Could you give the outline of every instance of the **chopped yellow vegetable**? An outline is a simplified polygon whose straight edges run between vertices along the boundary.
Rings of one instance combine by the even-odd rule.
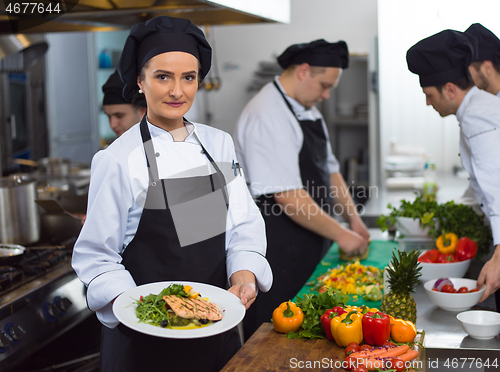
[[[330,269],[323,275],[317,278],[318,286],[324,286],[331,287],[340,291],[345,294],[354,295],[365,295],[367,287],[375,285],[382,287],[383,277],[383,270],[373,266],[367,266],[363,265],[358,261],[347,264],[343,264],[335,268]]]

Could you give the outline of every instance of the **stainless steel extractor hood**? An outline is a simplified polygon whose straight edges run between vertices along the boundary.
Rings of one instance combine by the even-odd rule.
[[[268,22],[279,22],[288,23],[290,19],[290,0],[145,0],[61,0],[37,2],[44,4],[46,9],[50,3],[52,13],[39,14],[38,10],[44,10],[43,6],[38,8],[33,12],[30,6],[17,8],[17,14],[10,7],[10,11],[0,4],[0,34],[60,32],[71,31],[107,31],[127,28],[136,23],[142,22],[159,15],[165,15],[190,19],[194,23],[200,25],[221,25]],[[53,10],[57,3],[59,11],[56,16]]]
[[[6,35],[0,36],[0,71],[24,71],[30,68],[37,62],[39,58],[43,56],[48,49],[48,45],[44,38],[40,35],[36,35],[32,34],[28,35],[22,34],[17,34],[15,35]]]

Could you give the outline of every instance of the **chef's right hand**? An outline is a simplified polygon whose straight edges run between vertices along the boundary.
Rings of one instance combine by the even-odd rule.
[[[343,230],[340,235],[340,237],[336,240],[339,246],[348,256],[359,255],[363,255],[366,251],[368,247],[368,241],[359,234],[351,230],[343,228]]]

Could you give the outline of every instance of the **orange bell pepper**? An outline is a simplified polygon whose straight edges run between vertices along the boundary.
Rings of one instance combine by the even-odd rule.
[[[272,317],[274,329],[278,332],[283,333],[296,332],[302,324],[304,317],[303,311],[292,302],[288,301],[281,304],[273,311]]]

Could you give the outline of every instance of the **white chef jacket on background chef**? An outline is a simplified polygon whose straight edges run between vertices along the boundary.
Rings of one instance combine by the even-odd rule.
[[[74,249],[79,253],[72,263],[75,270],[84,283],[88,285],[87,300],[90,309],[95,310],[100,321],[109,327],[115,327],[118,322],[112,311],[111,301],[121,293],[137,286],[132,277],[121,263],[121,255],[134,237],[142,214],[149,178],[139,124],[135,125],[104,150],[97,153],[92,161],[87,218]],[[160,179],[182,177],[187,171],[191,177],[195,168],[202,176],[214,173],[211,165],[193,134],[193,130],[221,169],[226,179],[229,202],[226,236],[226,263],[228,279],[235,271],[248,270],[254,273],[259,287],[264,291],[269,290],[272,282],[272,272],[265,258],[266,249],[265,226],[259,211],[248,191],[244,179],[234,166],[237,162],[231,137],[225,132],[197,123],[187,126],[190,133],[184,141],[174,142],[170,133],[148,123],[156,156]]]
[[[470,185],[478,202],[491,224],[494,245],[500,244],[500,101],[497,97],[474,86],[466,94],[456,113],[457,118],[460,124],[460,154],[463,167],[470,175]]]
[[[235,134],[235,143],[237,156],[240,160],[247,179],[250,180],[250,191],[254,196],[304,188],[299,167],[299,155],[303,142],[303,132],[297,120],[313,120],[321,119],[327,142],[327,165],[330,174],[340,172],[339,164],[332,151],[325,122],[319,111],[314,105],[311,109],[307,109],[294,99],[286,96],[298,118],[295,118],[275,85],[271,81],[263,87],[257,96],[252,99],[241,114]],[[274,80],[283,92],[284,90],[276,75]]]

